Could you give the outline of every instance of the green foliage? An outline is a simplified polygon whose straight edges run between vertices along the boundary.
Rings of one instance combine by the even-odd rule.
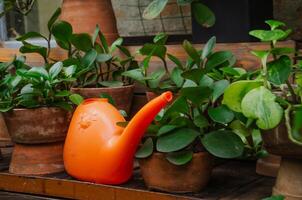
[[[191,0],[177,0],[177,4],[180,6],[185,6],[189,4],[191,4],[192,8],[192,12],[196,20],[201,26],[208,27],[212,27],[215,23],[216,19],[215,15],[211,9],[209,8],[204,4],[199,1]],[[161,12],[162,12],[169,1],[170,0],[153,0],[145,9],[143,13],[143,17],[146,19],[153,19],[159,16]]]

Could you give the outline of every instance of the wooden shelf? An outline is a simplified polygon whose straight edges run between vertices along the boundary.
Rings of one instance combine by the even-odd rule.
[[[125,184],[120,186],[111,186],[78,181],[72,178],[65,173],[56,174],[45,176],[23,176],[11,174],[7,172],[9,160],[6,156],[1,162],[0,167],[0,190],[6,191],[45,196],[73,199],[87,199],[91,200],[96,199],[129,200],[166,200],[209,199],[209,200],[216,199],[241,199],[258,200],[270,196],[272,187],[274,183],[274,179],[257,175],[255,172],[255,163],[243,161],[229,161],[219,165],[214,169],[210,183],[204,190],[199,193],[191,194],[171,194],[153,191],[149,191],[145,186],[143,181],[139,173],[139,169],[136,169],[132,180]]]

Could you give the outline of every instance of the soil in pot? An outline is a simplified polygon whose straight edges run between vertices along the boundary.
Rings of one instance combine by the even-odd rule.
[[[9,171],[11,173],[23,175],[43,175],[61,172],[64,171],[63,154],[62,155],[63,150],[64,142],[57,142],[59,143],[39,144],[31,145],[15,144],[10,164]]]
[[[210,179],[211,174],[213,166],[212,163],[212,157],[209,153],[205,152],[200,152],[193,155],[192,161],[185,165],[181,166],[173,165],[166,159],[165,154],[159,153],[155,153],[151,156],[145,159],[139,159],[140,170],[146,185],[150,189],[151,189],[169,192],[180,193],[197,192],[203,189],[207,184]]]
[[[280,156],[272,155],[274,154],[269,154],[267,157],[261,158],[257,160],[256,171],[258,174],[266,176],[275,177],[277,176],[278,172],[280,166],[281,158]]]
[[[133,96],[134,90],[134,85],[130,85],[128,86],[109,88],[72,88],[71,90],[72,92],[80,95],[85,98],[99,98],[101,93],[105,93],[111,96],[115,102],[116,107],[120,110],[124,110],[129,114],[130,114]]]
[[[63,0],[62,11],[61,19],[67,21],[72,24],[74,33],[79,33],[85,32],[93,34],[96,26],[98,24],[105,37],[110,44],[115,41],[118,37],[118,33],[116,25],[116,21],[112,7],[111,0]]]

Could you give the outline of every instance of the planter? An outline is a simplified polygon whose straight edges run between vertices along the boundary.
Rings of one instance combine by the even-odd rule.
[[[13,145],[13,144],[9,135],[6,124],[3,117],[3,114],[0,113],[0,147],[9,147]]]
[[[68,130],[69,124],[71,117],[70,113],[62,109],[53,107],[51,108],[42,107],[44,108],[28,109],[15,109],[10,112],[4,113],[5,122],[6,122],[8,130],[13,142],[23,144],[35,144],[50,143],[55,142],[64,141]]]
[[[263,22],[268,19],[273,19],[273,0],[228,0],[229,1],[221,0],[203,0],[202,2],[212,9],[215,14],[216,18],[216,22],[214,26],[210,28],[206,28],[199,25],[196,21],[194,17],[192,17],[193,35],[193,39],[194,43],[201,43],[205,42],[214,35],[217,37],[218,42],[242,42],[253,41],[249,34],[248,34],[250,30],[267,28],[266,27]]]
[[[261,158],[257,160],[256,170],[257,174],[263,175],[265,176],[276,177],[278,173],[278,171],[280,167],[281,158],[282,157],[271,154],[269,154],[267,157]]]
[[[116,22],[114,14],[111,3],[111,0],[63,0],[62,11],[61,19],[67,21],[72,24],[74,32],[79,33],[86,32],[92,34],[94,31],[97,24],[99,25],[101,29],[107,40],[110,44],[118,38],[118,34],[116,26]]]
[[[121,110],[125,110],[128,114],[130,113],[133,96],[134,90],[134,85],[128,85],[130,86],[126,86],[111,88],[73,88],[70,90],[74,93],[75,93],[79,94],[85,98],[99,98],[101,93],[105,93],[111,96],[115,102],[117,109]]]
[[[15,144],[13,152],[9,169],[10,174],[11,173],[25,175],[43,175],[61,172],[64,171],[63,157],[62,154],[63,150],[64,142],[58,142],[60,143],[41,144],[31,145]]]
[[[212,159],[211,155],[206,152],[199,153],[195,153],[191,162],[185,165],[181,166],[177,166],[172,164],[165,158],[165,154],[159,153],[154,153],[151,157],[144,159],[139,159],[139,163],[142,175],[145,183],[148,188],[162,191],[178,193],[197,192],[204,188],[207,184],[210,178],[212,169]]]
[[[60,108],[52,107],[41,107],[43,108],[29,109],[15,109],[9,112],[3,114],[10,135],[15,144],[9,169],[10,174],[11,173],[26,175],[44,175],[64,171],[63,158],[63,148],[65,137],[66,137],[71,117],[71,113]]]
[[[276,181],[276,183],[273,189],[273,195],[281,195],[285,196],[289,200],[295,200],[302,199],[302,191],[301,187],[302,181],[302,175],[301,171],[302,167],[302,146],[295,144],[289,140],[285,124],[281,123],[278,127],[270,131],[263,133],[262,136],[264,142],[264,146],[268,152],[277,155],[282,156],[282,160]]]

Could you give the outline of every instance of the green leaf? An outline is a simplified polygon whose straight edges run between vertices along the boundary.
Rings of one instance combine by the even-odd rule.
[[[168,38],[168,35],[167,34],[162,32],[162,33],[157,34],[154,38],[153,41],[156,45],[157,44],[164,45],[166,42]]]
[[[73,32],[71,24],[67,22],[63,21],[57,21],[57,22],[53,24],[52,31],[52,33],[57,41],[59,41],[64,44],[64,48],[69,43],[72,36],[72,32]]]
[[[208,87],[212,88],[214,83],[214,80],[207,75],[206,75],[202,76],[202,77],[199,83],[200,86]]]
[[[113,53],[117,48],[117,46],[121,46],[123,42],[123,38],[119,38],[113,42],[110,48],[110,52]]]
[[[148,44],[146,44],[138,51],[143,55],[152,56],[156,56],[162,59],[165,59],[166,54],[167,50],[167,49],[164,45],[152,44],[146,43]]]
[[[215,122],[223,124],[227,124],[231,122],[234,118],[234,113],[225,106],[223,105],[215,108],[210,108],[208,109],[208,113],[211,119]]]
[[[71,43],[78,49],[82,51],[86,52],[90,51],[93,47],[92,39],[90,35],[86,33],[82,33],[78,34],[72,34],[71,39]]]
[[[77,94],[73,94],[69,96],[70,101],[74,103],[76,105],[80,105],[84,100],[84,99],[81,95]]]
[[[275,48],[271,49],[271,53],[275,55],[280,55],[291,54],[295,53],[295,49],[293,48],[283,47],[279,47],[281,48]]]
[[[281,106],[277,103],[276,102],[276,97],[275,95],[271,93],[271,91],[262,86],[257,88],[256,88],[247,93],[245,96],[242,100],[241,106],[242,108],[242,112],[246,117],[251,118],[256,120],[256,123],[259,128],[264,130],[268,130],[276,127],[281,121],[283,117],[283,110]]]
[[[120,87],[124,85],[123,82],[119,81],[101,81],[103,82],[99,82],[102,86],[114,88],[115,87]]]
[[[183,151],[179,152],[176,152],[170,153],[166,155],[166,159],[171,163],[175,165],[184,165],[191,161],[193,157],[193,152],[191,151]]]
[[[73,76],[76,71],[77,66],[75,65],[70,65],[72,66],[64,67],[63,69],[65,76],[70,78],[71,77]]]
[[[26,33],[25,34],[21,36],[16,39],[18,41],[23,41],[28,39],[37,38],[42,38],[46,40],[48,39],[39,33],[35,32],[28,32]]]
[[[47,71],[46,71],[44,67],[32,67],[28,72],[27,70],[26,76],[29,77],[36,78],[40,79],[41,77],[45,79],[45,80],[49,79],[49,75]]]
[[[168,58],[175,64],[176,64],[178,68],[183,69],[183,66],[180,60],[176,57],[170,54],[167,54]]]
[[[274,20],[266,20],[265,23],[269,25],[271,28],[271,30],[275,30],[277,28],[284,26],[286,26],[286,24],[280,21]]]
[[[24,41],[23,42],[22,41],[23,45],[19,50],[21,53],[36,53],[40,54],[43,58],[46,58],[47,56],[47,48],[39,46],[33,45]]]
[[[183,43],[183,47],[186,52],[194,62],[198,65],[199,65],[201,61],[200,56],[198,52],[192,45],[189,41],[185,40]]]
[[[143,78],[145,78],[141,70],[142,69],[133,69],[135,70],[130,70],[122,73],[122,76],[125,76],[130,78],[134,80],[143,84],[145,84],[145,79]]]
[[[216,41],[216,37],[214,36],[211,38],[210,38],[203,49],[202,55],[202,59],[204,59],[208,57],[212,52],[213,48],[215,47]]]
[[[168,0],[153,0],[146,8],[143,13],[143,18],[148,19],[153,19],[157,17],[163,10],[168,2]]]
[[[221,81],[214,82],[213,87],[212,102],[214,102],[223,94],[226,89],[230,84],[228,80],[219,80]]]
[[[198,23],[199,24],[202,26],[207,27],[211,27],[215,24],[216,20],[215,14],[214,14],[212,10],[211,10],[205,5],[201,3],[197,2],[193,2],[192,6],[192,10],[194,17]]]
[[[259,39],[264,42],[267,42],[280,40],[287,36],[288,34],[287,32],[279,29],[274,29],[276,30],[254,30],[249,32],[250,35],[255,37]]]
[[[193,0],[177,0],[177,4],[181,6],[183,6],[189,4],[193,2]]]
[[[100,30],[99,25],[96,25],[95,31],[94,32],[92,36],[92,44],[95,45],[97,37],[98,37]]]
[[[236,112],[240,112],[242,111],[241,104],[242,100],[246,94],[250,91],[255,88],[257,88],[263,85],[263,82],[261,81],[246,80],[242,81],[238,81],[233,83],[225,90],[223,100],[223,104],[227,105],[230,109]]]
[[[62,70],[63,68],[63,64],[62,62],[58,62],[54,64],[53,64],[51,68],[49,70],[49,74],[51,78],[52,79],[56,78]]]
[[[136,153],[135,156],[137,158],[141,158],[139,159],[146,158],[152,155],[153,151],[153,145],[154,147],[153,143],[152,138],[148,138],[144,143],[139,149]]]
[[[197,68],[199,69],[192,69],[187,71],[183,73],[182,72],[182,77],[186,79],[192,80],[193,81],[197,84],[199,84],[205,73],[205,71],[201,69]]]
[[[209,99],[209,98],[212,94],[212,89],[211,89],[208,87],[188,87],[186,88],[182,88],[180,92],[182,96],[186,97],[189,100],[196,105],[199,105],[204,102],[204,101]]]
[[[171,76],[171,80],[175,83],[177,87],[181,87],[184,82],[184,80],[182,76],[183,71],[180,69],[175,67],[172,71]]]
[[[183,97],[178,97],[167,109],[165,113],[165,116],[167,116],[174,113],[188,113],[189,109],[186,99]]]
[[[267,198],[261,199],[264,200],[283,200],[286,198],[284,196],[280,195],[275,195],[277,196],[272,196]]]
[[[158,69],[152,73],[151,74],[149,77],[150,79],[148,81],[149,87],[152,88],[156,88],[158,87],[160,82],[162,78],[166,73],[164,69],[162,68],[160,68]]]
[[[127,57],[131,57],[131,55],[130,51],[126,48],[122,46],[117,45],[117,49],[118,47],[120,51],[124,53]]]
[[[99,37],[101,41],[102,46],[105,52],[105,53],[109,53],[110,52],[109,48],[108,43],[104,35],[101,31],[100,29],[99,36]]]
[[[71,95],[71,92],[66,90],[62,90],[64,91],[60,91],[55,94],[56,97],[67,97]]]
[[[96,60],[98,62],[106,62],[110,60],[111,58],[112,60],[112,56],[109,54],[98,54]]]
[[[268,80],[272,83],[276,85],[280,85],[285,83],[288,80],[291,73],[291,64],[292,66],[291,59],[287,56],[281,56],[280,58],[276,60],[269,63],[268,64]]]
[[[158,131],[157,136],[161,136],[174,130],[180,127],[176,125],[165,125],[161,127]]]
[[[220,158],[225,158],[227,159],[232,158],[236,158],[242,155],[244,151],[244,145],[242,141],[239,136],[238,136],[234,133],[230,131],[215,131],[205,135],[202,139],[202,143],[203,145],[206,149],[208,151],[215,156],[219,157]]]
[[[205,128],[209,126],[209,122],[208,122],[207,118],[202,115],[197,115],[199,116],[195,116],[194,119],[194,123],[197,127],[201,128]]]
[[[185,128],[181,128],[183,129],[178,129],[168,134],[166,134],[158,138],[156,145],[157,150],[160,152],[172,152],[180,150],[188,146],[189,145],[198,137],[199,133],[199,132],[196,131],[191,129]]]
[[[226,62],[230,62],[232,58],[233,60],[234,55],[229,51],[218,51],[220,52],[216,52],[210,55],[206,64],[206,69],[209,70],[210,70],[217,67],[222,64]]]
[[[59,17],[61,14],[61,8],[57,8],[56,10],[51,17],[48,22],[47,27],[48,25],[48,30],[51,32],[52,27],[55,22]]]
[[[81,63],[83,66],[87,68],[93,65],[97,57],[97,52],[93,49],[90,50],[90,51],[86,53],[84,57],[82,58]]]

